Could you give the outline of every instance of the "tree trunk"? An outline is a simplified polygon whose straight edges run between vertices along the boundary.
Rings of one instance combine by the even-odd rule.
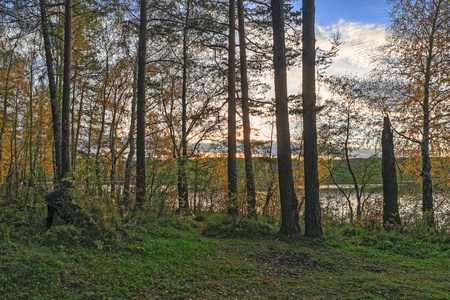
[[[302,64],[303,62],[303,70],[302,83],[304,138],[304,156],[305,190],[305,235],[311,237],[318,237],[322,235],[321,212],[319,198],[318,164],[317,143],[316,116],[315,74],[315,33],[314,28],[315,24],[315,11],[314,0],[303,0],[303,33],[302,37],[303,51]]]
[[[247,196],[246,194],[247,210],[248,216],[252,218],[256,218],[256,201],[255,184],[252,159],[251,138],[250,116],[247,71],[246,42],[243,0],[238,0],[239,39],[240,53],[240,70],[241,78],[242,100],[243,127],[244,131],[244,152],[245,162],[246,182],[246,186]]]
[[[346,112],[347,113],[346,126],[346,135],[345,139],[344,148],[345,161],[348,170],[352,178],[353,183],[356,195],[357,202],[356,213],[357,221],[360,221],[362,216],[361,197],[361,193],[357,179],[352,167],[350,159],[349,148],[350,132],[351,124],[350,107],[348,104]],[[349,206],[351,206],[350,195],[346,196]],[[353,223],[353,208],[350,211],[352,215],[350,219]]]
[[[186,15],[184,27],[183,32],[183,59],[182,82],[182,127],[181,146],[182,150],[181,157],[178,158],[178,183],[179,205],[179,210],[187,210],[189,206],[188,196],[188,183],[187,164],[188,160],[187,153],[187,86],[188,52],[188,36],[190,12],[190,0],[186,0]]]
[[[132,104],[131,118],[130,123],[129,138],[129,152],[126,160],[125,171],[124,186],[123,201],[121,206],[123,206],[125,210],[129,208],[130,186],[133,164],[133,159],[135,152],[135,141],[134,136],[135,132],[136,112],[136,101],[137,93],[136,89],[137,73],[136,67],[133,73],[134,73],[133,87]]]
[[[232,215],[238,215],[237,200],[237,181],[236,140],[236,89],[235,85],[236,80],[235,67],[235,16],[236,4],[235,0],[230,0],[229,5],[229,38],[228,61],[228,213]]]
[[[3,143],[3,137],[7,120],[8,100],[9,87],[10,75],[12,66],[13,56],[14,56],[12,51],[11,51],[5,82],[5,87],[4,96],[3,107],[2,126],[0,130],[0,167],[3,166],[2,165]],[[0,178],[2,171],[1,173],[1,168],[0,169]]]
[[[389,117],[385,116],[384,119],[384,124],[382,136],[382,166],[383,188],[383,225],[393,225],[397,226],[401,225],[398,207],[398,189],[396,169],[396,164],[394,152],[393,133],[390,127],[390,122]]]
[[[277,140],[277,151],[281,213],[282,222],[280,230],[281,234],[287,235],[299,233],[300,229],[297,207],[298,207],[298,202],[294,187],[291,155],[290,138],[288,108],[287,83],[286,65],[284,21],[283,4],[283,0],[271,0],[273,27],[273,40],[275,84],[276,118]]]
[[[107,90],[109,78],[109,49],[106,52],[106,63],[105,78],[103,87],[102,92],[103,93],[102,98],[101,125],[97,143],[97,149],[95,159],[95,168],[98,187],[99,191],[103,191],[102,190],[103,181],[100,175],[100,154],[102,147],[103,140],[103,136],[105,131],[106,115],[107,103],[109,96],[109,92],[107,96]]]
[[[112,120],[110,128],[110,149],[111,161],[110,180],[110,184],[111,190],[110,188],[111,195],[114,199],[115,197],[116,185],[116,167],[118,156],[116,153],[115,143],[116,137],[116,128],[117,108],[118,104],[117,103],[117,89],[114,93],[114,107]]]
[[[70,75],[71,65],[72,20],[72,0],[65,0],[65,23],[64,46],[64,59],[63,82],[62,118],[62,172],[61,177],[63,181],[63,185],[67,188],[71,188],[72,184],[70,177],[71,164],[70,159],[70,87],[71,79]]]
[[[137,103],[137,143],[136,180],[136,206],[142,206],[145,200],[146,191],[145,168],[145,108],[146,104],[145,93],[146,57],[147,17],[147,0],[141,0],[140,13],[139,38],[138,61],[138,80]]]
[[[29,186],[32,187],[34,186],[34,177],[35,169],[34,171],[33,150],[33,133],[34,125],[33,120],[34,116],[33,105],[33,94],[34,82],[33,63],[35,58],[34,55],[34,51],[33,49],[32,59],[30,65],[30,75],[29,90],[30,88],[29,95],[29,114],[30,112],[29,121],[29,156],[30,154],[29,161]],[[0,160],[0,164],[1,166],[1,162]]]
[[[48,78],[49,82],[49,90],[51,103],[51,107],[53,131],[53,144],[54,152],[55,170],[54,168],[55,183],[59,184],[62,172],[62,156],[61,133],[60,106],[60,102],[57,93],[57,87],[53,67],[53,59],[51,51],[50,37],[47,13],[45,0],[40,0],[39,2],[40,6],[41,22],[44,41],[44,45]]]
[[[76,168],[76,163],[78,151],[78,146],[80,133],[81,127],[81,121],[83,109],[84,91],[83,87],[81,87],[81,93],[79,106],[79,110],[77,118],[77,127],[75,132],[73,149],[72,164],[72,171],[75,172]]]
[[[423,107],[423,137],[421,143],[422,169],[421,175],[422,177],[422,190],[423,194],[422,201],[422,209],[424,220],[429,228],[435,228],[432,188],[431,168],[431,162],[429,150],[430,130],[430,88],[432,69],[431,71],[432,65],[434,44],[435,22],[433,22],[433,26],[431,33],[426,64],[424,88],[424,95],[422,107]]]

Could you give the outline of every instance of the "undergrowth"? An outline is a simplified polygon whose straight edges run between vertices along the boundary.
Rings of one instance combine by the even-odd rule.
[[[261,218],[257,220],[218,213],[191,213],[184,215],[173,213],[159,217],[154,211],[140,211],[125,223],[115,216],[105,216],[102,210],[86,211],[92,219],[92,225],[82,228],[68,224],[45,229],[45,206],[35,204],[33,208],[10,205],[0,207],[0,295],[6,299],[158,299],[219,299],[301,299],[305,298],[340,299],[449,299],[450,236],[446,233],[431,232],[419,224],[407,225],[400,229],[387,230],[375,222],[369,226],[363,223],[345,224],[324,217],[324,237],[317,239],[306,238],[302,235],[283,237],[277,234],[277,228]]]

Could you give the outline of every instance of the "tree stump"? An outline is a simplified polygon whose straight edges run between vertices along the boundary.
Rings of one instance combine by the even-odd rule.
[[[399,214],[398,203],[398,188],[396,170],[396,164],[394,152],[393,133],[390,127],[390,121],[388,117],[384,117],[384,124],[382,136],[382,166],[383,188],[383,224],[387,226],[391,225],[396,226],[400,226],[401,222]]]
[[[53,226],[65,224],[73,224],[75,225],[85,221],[87,217],[84,213],[82,209],[74,200],[70,192],[66,189],[60,189],[49,194],[45,196],[48,210],[48,215],[46,220],[48,229]]]

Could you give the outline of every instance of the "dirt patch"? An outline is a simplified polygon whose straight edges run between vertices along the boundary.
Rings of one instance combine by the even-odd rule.
[[[368,272],[375,273],[387,273],[388,271],[388,270],[382,267],[376,266],[363,266],[363,269]]]
[[[260,254],[251,255],[250,258],[255,261],[259,264],[281,269],[289,270],[289,273],[302,273],[300,269],[309,268],[316,268],[326,269],[333,272],[337,269],[334,263],[328,259],[324,259],[320,257],[312,256],[311,254],[303,252],[299,252],[288,250],[282,251],[272,250],[274,251],[259,253]]]

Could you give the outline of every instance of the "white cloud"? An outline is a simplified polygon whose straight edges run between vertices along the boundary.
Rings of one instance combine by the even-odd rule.
[[[326,50],[331,48],[330,40],[339,32],[341,36],[342,45],[337,57],[333,58],[333,64],[325,71],[329,75],[352,75],[363,76],[369,73],[374,67],[373,57],[375,57],[376,51],[385,41],[386,33],[386,25],[353,22],[341,20],[337,23],[329,26],[316,25],[316,45],[322,49]],[[289,70],[287,76],[288,93],[291,94],[301,93],[302,72],[301,68],[296,67]],[[270,138],[270,128],[265,125],[266,120],[257,117],[253,119],[253,127],[261,129],[261,137]],[[324,100],[332,96],[327,86],[320,85],[317,89],[320,95]],[[267,97],[274,97],[273,78],[268,76],[262,80],[272,85],[272,89],[268,92]],[[293,131],[295,120],[291,119],[291,131]]]
[[[378,24],[369,24],[347,21],[341,19],[337,24],[326,26],[317,25],[316,32],[317,46],[326,49],[330,49],[330,40],[339,32],[341,36],[342,45],[337,57],[333,59],[333,64],[326,72],[331,75],[341,75],[345,74],[364,75],[368,73],[374,66],[373,58],[377,48],[381,46],[385,42],[386,32],[386,26]]]

